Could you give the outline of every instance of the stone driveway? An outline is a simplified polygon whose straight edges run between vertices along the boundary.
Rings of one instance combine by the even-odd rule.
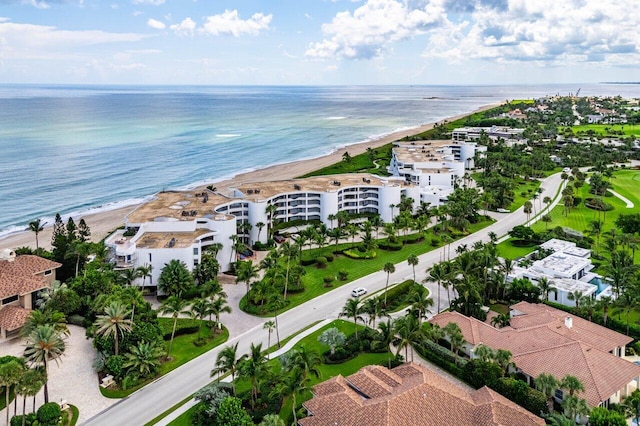
[[[64,400],[78,407],[80,411],[79,416],[79,424],[119,401],[103,397],[98,388],[98,378],[92,367],[93,360],[96,352],[90,341],[85,338],[85,328],[69,325],[70,335],[66,341],[65,355],[59,359],[58,365],[54,362],[49,364],[49,402],[60,402]],[[22,356],[24,349],[24,339],[15,339],[8,342],[0,342],[0,356],[9,355]],[[42,391],[36,396],[36,408],[44,403],[44,392]],[[30,398],[27,403],[27,411],[33,406]],[[5,412],[3,409],[0,413],[0,418],[4,418]],[[18,412],[21,413],[21,400],[18,404]],[[11,404],[11,415],[13,415],[13,404]]]

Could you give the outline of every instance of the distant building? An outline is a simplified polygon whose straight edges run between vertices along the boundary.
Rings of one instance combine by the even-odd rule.
[[[607,406],[612,403],[620,403],[622,399],[638,388],[640,381],[640,366],[623,358],[626,345],[632,342],[632,338],[576,316],[543,304],[535,304],[521,302],[510,307],[510,325],[499,329],[474,318],[465,316],[457,312],[445,312],[435,316],[429,321],[442,327],[452,322],[459,326],[466,342],[463,349],[464,353],[471,358],[475,357],[474,350],[476,346],[483,344],[495,350],[502,349],[510,351],[516,368],[516,372],[524,375],[529,384],[533,386],[533,380],[541,374],[549,374],[560,380],[568,374],[575,375],[583,384],[586,390],[578,396],[585,399],[590,407]],[[560,403],[566,395],[560,388],[555,391],[555,400]]]
[[[486,386],[476,390],[470,390],[446,379],[440,374],[418,364],[408,363],[390,370],[381,366],[368,366],[347,377],[339,375],[317,385],[312,390],[313,398],[303,404],[309,415],[297,422],[301,426],[329,426],[333,425],[348,426],[440,426],[444,425],[469,426],[517,425],[522,426],[546,424],[543,419],[529,412]]]
[[[507,279],[525,278],[537,285],[542,278],[546,278],[553,289],[548,296],[548,300],[568,306],[575,306],[575,301],[569,299],[569,295],[576,291],[580,291],[584,297],[599,299],[604,295],[613,297],[612,288],[598,275],[591,272],[594,267],[590,259],[591,250],[577,247],[575,243],[557,239],[552,239],[540,245],[541,250],[553,251],[550,255],[540,260],[534,261],[532,265],[526,267],[516,266]]]
[[[452,141],[464,142],[475,141],[479,140],[483,133],[493,140],[502,139],[506,141],[517,141],[523,138],[524,129],[518,128],[513,128],[501,126],[494,126],[490,127],[463,127],[454,129],[452,133]]]
[[[159,193],[151,200],[137,208],[126,217],[125,226],[128,231],[118,230],[105,240],[105,244],[112,249],[112,260],[118,270],[147,265],[153,266],[151,276],[144,280],[146,285],[155,287],[164,265],[173,259],[182,260],[190,271],[200,262],[203,250],[215,243],[220,243],[222,247],[217,256],[222,271],[229,270],[231,262],[244,255],[234,253],[232,237],[236,236],[249,247],[258,241],[265,243],[267,239],[267,228],[271,221],[274,225],[282,222],[318,220],[331,228],[338,226],[337,221],[329,219],[340,212],[355,214],[378,214],[384,222],[391,222],[398,211],[396,207],[404,197],[412,198],[416,207],[420,199],[420,188],[397,177],[384,178],[368,174],[345,174],[267,182],[247,183],[235,188],[195,191],[167,191]],[[275,210],[271,219],[267,212],[267,208]],[[142,285],[143,279],[138,279],[137,283]],[[248,224],[247,229],[243,229],[244,224]]]
[[[13,250],[6,249],[0,255],[0,340],[11,339],[17,337],[31,311],[35,308],[35,304],[38,292],[51,286],[55,280],[55,270],[63,265],[34,255],[23,255],[17,256]]]

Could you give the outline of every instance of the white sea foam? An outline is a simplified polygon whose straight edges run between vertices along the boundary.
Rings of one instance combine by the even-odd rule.
[[[332,117],[327,117],[326,120],[343,120],[349,117],[343,116],[330,116]]]
[[[230,138],[239,137],[242,135],[238,134],[234,134],[230,133],[228,134],[216,134],[216,137],[219,138]]]

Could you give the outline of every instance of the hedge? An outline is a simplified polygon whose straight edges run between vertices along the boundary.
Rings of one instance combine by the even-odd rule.
[[[391,307],[399,305],[404,302],[406,296],[412,289],[415,284],[413,280],[407,280],[395,286],[390,288],[386,293],[387,305],[387,309],[391,309]],[[384,302],[385,296],[385,292],[376,297]]]
[[[462,380],[464,375],[463,370],[464,366],[468,362],[466,359],[459,357],[456,365],[455,355],[447,349],[429,340],[425,340],[420,344],[414,345],[414,348],[419,355],[447,371]]]
[[[188,334],[192,334],[198,332],[200,323],[199,324],[199,320],[186,318],[178,318],[176,329],[175,336],[178,336]],[[160,321],[159,324],[163,336],[163,340],[170,340],[172,332],[173,326],[173,320],[172,318],[167,321]]]

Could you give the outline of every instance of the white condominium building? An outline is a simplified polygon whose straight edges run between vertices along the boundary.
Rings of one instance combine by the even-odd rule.
[[[492,140],[502,139],[506,141],[520,140],[523,137],[524,129],[518,128],[513,128],[501,126],[493,126],[491,127],[463,127],[454,129],[452,133],[452,140],[462,142],[479,140],[483,132]]]
[[[383,222],[390,222],[398,211],[395,207],[405,196],[414,199],[414,209],[420,199],[420,188],[397,177],[384,178],[369,174],[345,174],[268,182],[247,183],[234,188],[198,191],[166,191],[158,193],[152,200],[142,205],[127,216],[125,226],[128,231],[119,230],[106,239],[106,244],[111,248],[117,268],[130,268],[148,265],[153,267],[151,277],[145,281],[145,285],[155,286],[164,265],[173,259],[180,259],[191,271],[200,262],[203,249],[218,242],[223,245],[217,256],[222,271],[228,270],[234,257],[232,236],[239,235],[249,246],[258,241],[267,242],[267,227],[272,220],[273,224],[298,220],[319,220],[330,228],[338,225],[333,216],[342,211],[352,214],[372,213],[379,214]],[[251,224],[245,235],[242,230],[244,223]],[[267,210],[273,210],[271,217]]]

